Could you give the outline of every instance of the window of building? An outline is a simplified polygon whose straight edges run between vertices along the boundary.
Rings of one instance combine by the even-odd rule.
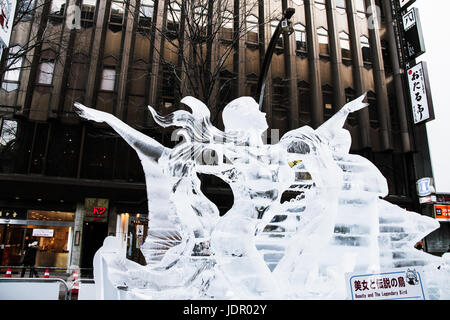
[[[326,9],[325,0],[315,0],[314,3],[316,7],[320,10],[324,10]]]
[[[109,19],[109,28],[114,32],[116,32],[122,30],[122,27],[124,19],[125,9],[125,5],[124,1],[117,1],[115,0],[111,2],[110,16]]]
[[[231,40],[233,37],[233,14],[230,10],[225,10],[222,16],[221,33],[221,35],[222,39]]]
[[[49,60],[47,61],[43,61],[39,64],[38,71],[38,83],[41,84],[45,84],[50,85],[52,84],[54,69],[55,64],[53,60]]]
[[[14,46],[9,49],[9,53],[7,63],[6,61],[6,66],[8,66],[8,70],[4,74],[2,85],[2,88],[9,92],[18,89],[19,87],[20,72],[21,70],[23,58],[18,53],[20,50],[20,46]]]
[[[370,47],[369,38],[365,36],[361,36],[360,38],[360,42],[362,51],[363,59],[364,63],[371,63],[371,56]]]
[[[349,35],[345,32],[340,32],[339,36],[341,49],[342,54],[342,58],[347,60],[351,59],[350,42]]]
[[[59,24],[63,22],[63,18],[65,14],[66,4],[66,0],[53,0],[51,1],[50,12],[49,21],[53,24]]]
[[[302,5],[303,5],[303,0],[293,0],[293,3],[299,6]]]
[[[0,119],[0,129],[1,127],[0,136],[0,147],[5,147],[10,143],[16,139],[18,126],[17,121],[4,119]]]
[[[323,95],[324,115],[326,119],[330,118],[335,112],[333,102],[333,88],[327,85],[325,87],[324,85],[322,89]]]
[[[307,50],[307,44],[306,31],[305,26],[299,23],[298,23],[294,25],[294,29],[296,41],[296,50],[306,52]]]
[[[277,27],[279,23],[279,21],[278,20],[274,20],[272,21],[271,22],[271,35],[273,36],[275,33]],[[283,47],[283,41],[282,34],[280,34],[280,36],[277,40],[276,46],[281,47]]]
[[[154,6],[154,1],[150,0],[141,0],[141,3],[139,13],[138,27],[141,29],[149,29],[151,26],[151,22],[153,18]]]
[[[33,0],[23,0],[17,2],[17,21],[23,22],[32,20],[33,15],[34,11],[35,1]]]
[[[317,29],[318,40],[319,46],[319,53],[322,55],[329,55],[329,46],[328,31],[322,27]]]
[[[193,12],[194,14],[193,23],[192,21],[191,26],[193,26],[194,37],[198,37],[198,39],[202,41],[205,40],[206,34],[207,36],[208,16],[208,11],[207,7],[201,5],[196,7],[195,7]]]
[[[109,67],[105,67],[102,73],[102,77],[100,86],[100,90],[109,91],[114,91],[115,82],[116,72],[115,68]]]
[[[336,0],[336,8],[337,12],[339,12],[341,14],[345,14],[346,12],[346,0]]]
[[[81,10],[81,26],[85,28],[92,27],[94,23],[94,19],[96,6],[96,0],[84,0],[82,1]]]
[[[258,31],[259,24],[258,19],[259,18],[252,14],[246,18],[246,33],[247,31],[246,37],[248,42],[257,43],[259,42],[258,35]]]
[[[357,13],[358,16],[362,18],[366,18],[366,11],[365,0],[355,0],[355,5]]]
[[[176,2],[169,2],[168,8],[167,11],[167,33],[168,38],[173,39],[177,38],[178,36],[181,17],[181,9],[180,5]]]

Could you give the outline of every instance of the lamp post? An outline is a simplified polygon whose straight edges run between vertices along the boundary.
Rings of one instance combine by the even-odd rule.
[[[263,100],[265,88],[267,74],[269,69],[270,64],[277,41],[283,31],[287,31],[289,36],[294,32],[291,21],[289,20],[295,12],[295,8],[287,8],[284,12],[282,18],[277,26],[268,46],[264,59],[260,75],[258,81],[258,85],[257,99],[259,99],[259,109],[262,111]]]

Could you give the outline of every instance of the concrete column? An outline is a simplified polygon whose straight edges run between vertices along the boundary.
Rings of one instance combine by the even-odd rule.
[[[306,24],[307,36],[309,76],[311,88],[310,95],[311,93],[311,121],[311,127],[316,128],[322,124],[324,120],[323,100],[321,79],[320,70],[320,58],[319,53],[320,53],[314,14],[314,0],[304,0]]]
[[[89,69],[90,70],[87,81],[85,96],[85,101],[84,101],[87,106],[93,106],[95,102],[94,98],[94,94],[97,88],[97,84],[98,80],[101,75],[101,71],[100,68],[101,64],[101,60],[103,57],[103,50],[106,33],[105,28],[107,24],[107,20],[109,17],[110,1],[98,1],[98,12],[97,16],[91,50]]]
[[[284,36],[284,42],[285,46],[284,50],[285,72],[286,75],[285,78],[288,82],[289,94],[289,102],[287,107],[289,108],[289,129],[291,130],[299,127],[299,104],[298,93],[297,80],[296,57],[296,43],[295,34],[291,34],[290,36]],[[283,2],[283,11],[288,7],[287,3]]]
[[[262,65],[266,51],[271,39],[272,35],[270,20],[273,16],[274,6],[279,5],[267,0],[263,0],[263,14],[259,13],[259,19],[261,25],[261,18],[265,23],[263,24],[264,34],[263,45],[262,43],[263,48],[260,52],[260,56],[261,60],[260,67]],[[272,127],[272,118],[273,120],[272,111],[272,66],[271,64],[267,73],[264,95],[264,101],[263,106],[269,128],[270,130]],[[281,8],[282,7],[278,8],[280,12],[279,17],[281,17]]]
[[[376,92],[378,117],[379,117],[380,130],[381,146],[382,150],[388,150],[392,149],[391,123],[389,105],[385,76],[384,63],[382,56],[382,52],[379,27],[380,23],[380,17],[377,16],[377,10],[375,10],[375,4],[373,0],[366,0],[366,8],[372,7],[371,17],[373,20],[373,27],[369,25],[369,36],[372,55],[373,69],[374,80]]]
[[[120,119],[126,119],[127,110],[126,101],[126,96],[130,62],[133,44],[133,28],[135,19],[134,18],[136,10],[136,0],[131,0],[128,7],[125,32],[122,46],[121,61],[120,67],[118,87],[117,94],[117,101],[116,116]]]
[[[356,98],[361,95],[367,90],[364,82],[363,72],[364,66],[360,41],[360,36],[359,27],[357,23],[357,12],[353,0],[347,0],[347,15],[348,19],[350,36],[353,68],[354,88],[356,92]],[[364,108],[357,112],[360,136],[360,144],[362,148],[371,148],[370,137],[370,131],[369,112],[368,108]]]
[[[155,17],[156,30],[154,38],[153,52],[152,54],[153,58],[150,62],[152,65],[152,70],[150,78],[149,98],[149,102],[151,106],[157,108],[156,104],[158,96],[158,84],[160,65],[161,61],[161,57],[164,51],[164,42],[160,30],[163,30],[163,23],[166,19],[164,17],[165,10],[164,9],[165,5],[165,1],[158,1],[157,13]]]
[[[395,88],[397,105],[396,106],[399,119],[400,131],[403,152],[411,152],[411,143],[408,131],[405,96],[404,95],[403,74],[400,67],[398,50],[397,45],[394,27],[394,23],[392,15],[391,0],[383,0],[383,3],[386,20],[386,24],[389,46],[390,56],[394,74],[394,84]]]
[[[80,267],[82,247],[83,228],[83,224],[85,212],[83,203],[79,202],[76,206],[75,216],[74,220],[73,237],[70,261],[69,262],[69,266],[76,266]],[[75,245],[75,243],[77,232],[79,232],[79,245]]]
[[[237,96],[240,97],[246,95],[246,70],[245,66],[246,56],[246,46],[245,39],[246,41],[246,36],[239,35],[238,46],[235,56],[236,61],[234,61],[235,69],[235,73],[236,71],[238,76],[237,83]],[[246,7],[243,3],[239,1],[235,1],[235,10],[239,10],[239,20],[237,29],[241,32],[246,33]],[[236,2],[237,4],[238,7],[236,7]]]
[[[335,110],[337,111],[345,105],[346,101],[345,89],[343,85],[342,72],[342,54],[340,46],[339,30],[337,29],[336,14],[336,0],[328,0],[327,3],[327,17],[330,49],[331,65],[334,92],[333,93],[333,102],[336,109]]]
[[[51,98],[50,107],[48,110],[48,118],[56,118],[58,109],[60,105],[64,100],[65,94],[64,94],[68,76],[70,69],[70,57],[68,60],[68,52],[71,52],[73,50],[74,36],[73,31],[67,28],[66,24],[66,20],[64,20],[62,28],[62,36],[59,42],[63,43],[63,48],[59,50],[58,60],[55,64],[55,68],[53,78],[53,93]],[[76,5],[76,0],[70,0],[68,8]],[[66,19],[69,12],[66,10]],[[65,44],[69,45],[66,48],[64,45]]]

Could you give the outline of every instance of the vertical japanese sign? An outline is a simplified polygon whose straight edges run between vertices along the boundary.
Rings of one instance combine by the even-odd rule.
[[[400,0],[398,1],[399,5],[399,6],[402,10],[405,9],[416,1],[417,0]]]
[[[414,59],[426,52],[420,19],[419,12],[417,8],[412,8],[404,14],[402,16],[403,31],[405,42],[405,47],[407,58],[410,60]]]
[[[427,121],[434,120],[434,111],[429,88],[429,82],[427,68],[425,62],[421,62],[410,68],[407,71],[407,75],[409,87],[414,123],[416,124]]]
[[[0,0],[0,59],[4,47],[8,47],[10,42],[11,35],[14,21],[15,14],[17,2],[16,0]]]
[[[426,300],[424,285],[423,269],[416,267],[407,267],[407,268],[387,270],[383,272],[370,274],[362,274],[350,273],[346,274],[346,279],[348,295],[352,300]]]

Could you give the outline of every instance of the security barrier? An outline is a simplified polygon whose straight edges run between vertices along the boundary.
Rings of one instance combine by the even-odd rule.
[[[79,279],[71,283],[71,284],[59,278],[0,278],[0,300],[75,300],[75,295],[72,294],[74,286],[78,285],[79,287],[76,297],[77,300],[96,300],[95,283],[93,279]]]
[[[0,300],[68,300],[68,292],[69,288],[64,280],[57,278],[0,278]],[[63,288],[61,296],[61,283]]]

